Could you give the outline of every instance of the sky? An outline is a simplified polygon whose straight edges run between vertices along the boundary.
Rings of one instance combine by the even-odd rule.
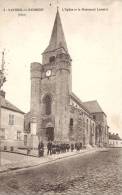
[[[58,0],[58,4],[56,0],[11,0],[0,0],[0,54],[5,47],[5,72],[7,80],[3,88],[6,92],[6,98],[12,103],[25,112],[28,112],[30,108],[30,63],[35,61],[41,63],[42,59],[41,53],[43,52],[48,45],[55,18],[57,6],[58,5],[63,27],[69,53],[72,59],[72,90],[82,101],[97,100],[104,111],[107,115],[108,119],[108,123],[111,132],[119,133],[122,138],[122,59],[122,2],[118,0]],[[40,11],[10,11],[7,9],[13,9],[16,8],[20,8],[24,9],[35,8],[39,8]]]

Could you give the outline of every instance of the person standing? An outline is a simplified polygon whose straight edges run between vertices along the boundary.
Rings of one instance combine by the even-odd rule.
[[[38,153],[39,157],[45,156],[44,155],[44,144],[41,140],[41,142],[39,142],[38,149]]]
[[[52,142],[50,140],[47,145],[47,151],[48,149],[47,154],[49,155],[50,154],[51,156],[52,152]]]
[[[74,144],[72,142],[71,147],[71,152],[73,152],[74,148]]]

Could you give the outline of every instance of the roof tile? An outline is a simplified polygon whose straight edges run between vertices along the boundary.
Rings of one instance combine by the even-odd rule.
[[[18,108],[12,104],[7,100],[5,98],[1,97],[1,107],[4,108],[17,112],[24,114],[25,113]]]

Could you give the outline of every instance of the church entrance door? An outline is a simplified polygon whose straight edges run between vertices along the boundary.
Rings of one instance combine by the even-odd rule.
[[[53,141],[54,139],[54,128],[52,127],[47,127],[46,130],[46,136],[48,141]]]

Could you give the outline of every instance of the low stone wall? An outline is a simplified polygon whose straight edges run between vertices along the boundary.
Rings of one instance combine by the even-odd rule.
[[[9,151],[14,150],[18,148],[23,148],[24,147],[24,143],[23,140],[18,140],[20,141],[16,140],[1,140],[1,148],[2,150],[6,150]]]

